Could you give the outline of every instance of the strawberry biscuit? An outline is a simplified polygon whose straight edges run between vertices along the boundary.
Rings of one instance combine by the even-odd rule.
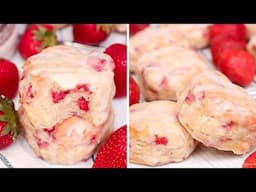
[[[253,149],[256,145],[256,103],[253,98],[250,97],[244,89],[230,82],[224,75],[219,72],[213,70],[201,74],[195,77],[192,81],[190,85],[186,88],[178,99],[179,111],[178,118],[181,123],[192,136],[195,139],[207,146],[216,148],[225,151],[231,151],[238,155],[243,154]]]
[[[130,71],[134,72],[135,66],[136,64],[137,66],[137,59],[144,53],[164,47],[172,45],[178,45],[186,47],[190,47],[190,45],[188,41],[180,32],[173,28],[166,26],[167,27],[162,27],[158,28],[148,27],[145,29],[137,33],[130,38],[130,50],[129,48],[130,54],[129,52],[130,60]]]
[[[209,26],[212,24],[168,24],[166,25],[158,25],[160,26],[167,27],[175,29],[184,35],[188,41],[191,47],[198,49],[204,48],[208,46],[209,42],[208,33]]]
[[[187,158],[192,153],[196,146],[196,142],[188,133],[177,120],[177,104],[173,102],[169,101],[154,101],[152,102],[148,102],[132,105],[130,108],[130,119],[129,136],[130,140],[129,154],[130,162],[134,163],[147,165],[154,166],[158,166],[172,162],[178,162],[183,160]]]
[[[115,93],[114,76],[113,71],[114,65],[112,59],[106,54],[95,52],[91,52],[68,46],[56,46],[43,50],[42,52],[27,59],[23,67],[24,71],[19,86],[20,102],[19,115],[21,124],[25,132],[26,139],[32,148],[39,157],[53,163],[66,164],[71,164],[89,158],[95,150],[98,145],[107,138],[112,131],[113,119],[112,99]]]
[[[179,94],[184,88],[191,80],[194,76],[208,69],[208,63],[206,60],[193,50],[177,46],[170,46],[163,48],[146,53],[139,58],[135,67],[135,72],[137,76],[144,99],[149,101],[154,100],[166,99],[169,100],[176,100]]]
[[[256,34],[256,24],[245,24],[247,30],[247,34],[248,38],[250,38]]]

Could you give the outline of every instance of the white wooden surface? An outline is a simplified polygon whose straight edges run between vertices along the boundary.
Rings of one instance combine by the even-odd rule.
[[[10,167],[19,168],[88,168],[92,167],[92,162],[93,164],[92,157],[85,162],[81,162],[73,165],[67,166],[58,165],[50,164],[43,160],[39,159],[28,145],[26,141],[23,136],[19,136],[15,143],[3,150],[0,150],[0,168]],[[114,125],[115,129],[116,129],[123,125],[127,122],[127,109],[126,105],[127,101],[127,98],[120,99],[114,99],[113,103],[115,116],[115,120]],[[126,44],[126,35],[117,33],[112,33],[107,40],[99,45],[103,47],[106,47],[113,43],[121,43]],[[71,26],[63,29],[59,31],[57,35],[59,40],[72,41],[73,39]],[[22,66],[24,61],[17,51],[11,60],[15,63],[19,70],[20,75],[22,71]],[[19,24],[19,29],[20,35],[26,26],[25,24]],[[19,104],[18,99],[18,94],[14,100],[15,104],[15,108],[18,109]]]

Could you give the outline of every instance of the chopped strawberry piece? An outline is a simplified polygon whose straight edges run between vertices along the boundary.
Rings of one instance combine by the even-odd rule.
[[[199,100],[203,100],[205,97],[205,91],[202,91],[198,93],[198,96]]]
[[[88,99],[87,101],[84,97],[80,97],[77,102],[80,109],[86,111],[90,110],[89,109],[88,103],[89,105]]]
[[[76,89],[82,91],[86,92],[90,92],[89,85],[87,84],[78,84],[76,87]]]
[[[168,84],[168,78],[167,77],[163,77],[160,84],[161,87],[166,88]]]
[[[93,135],[90,140],[89,145],[91,144],[95,144],[97,142],[96,137],[96,135]]]
[[[196,101],[194,100],[196,99],[194,93],[193,95],[192,90],[189,90],[189,91],[185,99],[185,102],[190,105],[191,104]]]
[[[39,148],[43,148],[48,147],[49,143],[45,141],[44,141],[38,137],[39,136],[34,135],[36,142]]]
[[[53,127],[49,129],[50,128],[44,128],[43,130],[48,133],[48,134],[50,137],[52,141],[56,141],[55,132],[56,134],[56,128],[54,125]]]
[[[235,123],[232,121],[228,121],[230,122],[227,122],[220,127],[222,127],[226,129],[228,129],[232,128],[232,127]]]
[[[155,135],[155,138],[154,143],[158,145],[167,145],[168,143],[168,139],[165,137],[160,137],[157,135]]]
[[[56,104],[57,103],[63,99],[65,98],[65,96],[70,92],[68,91],[52,91],[51,94],[53,102],[54,103]]]
[[[30,83],[27,87],[25,91],[25,97],[30,98],[28,99],[32,99],[34,96],[32,90],[32,84]]]
[[[95,56],[92,56],[87,59],[87,63],[96,71],[99,72],[103,71],[106,67],[106,61],[105,59],[101,59]]]

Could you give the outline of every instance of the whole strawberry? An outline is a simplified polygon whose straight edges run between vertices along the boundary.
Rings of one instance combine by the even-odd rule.
[[[229,37],[225,37],[221,36],[223,37],[217,38],[211,43],[210,48],[212,56],[213,63],[218,67],[218,59],[221,54],[226,50],[231,48],[232,49],[246,50],[245,49],[246,44],[245,41],[237,40],[234,39]]]
[[[211,42],[216,38],[220,36],[228,36],[236,40],[245,41],[246,41],[246,28],[244,24],[215,24],[211,26],[210,26],[209,30],[209,34],[210,42]]]
[[[56,32],[55,34],[54,28],[52,25],[46,24],[40,24],[42,25],[36,24],[30,24],[26,29],[20,40],[20,41],[18,45],[18,49],[21,56],[25,59],[33,55],[38,53],[43,49],[52,46],[56,45],[57,41]]]
[[[107,39],[107,38],[110,34],[112,31],[113,25],[109,24],[74,24],[73,27],[73,35],[74,41],[82,44],[95,45],[97,45]]]
[[[0,94],[5,96],[9,98],[9,99],[13,99],[16,95],[17,93],[19,77],[18,70],[15,64],[8,60],[1,58],[0,59]]]
[[[256,152],[254,152],[248,156],[244,161],[242,167],[245,168],[256,168]]]
[[[126,162],[127,164],[127,137],[126,132],[127,134],[127,129],[126,125],[125,125],[113,132],[112,134],[106,142],[100,149],[97,154],[96,158],[93,165],[93,168],[125,168],[127,167]]]
[[[251,83],[254,77],[256,69],[256,64],[254,59],[252,55],[247,52],[243,50],[233,49],[226,49],[221,55],[219,59],[219,67],[220,69],[232,82],[237,84],[241,86],[246,86],[250,83]]]
[[[18,134],[18,120],[16,112],[14,107],[14,103],[12,101],[1,95],[0,98],[0,149],[6,148],[8,146],[13,143],[16,138]]]
[[[126,95],[127,90],[126,92],[127,85],[126,87],[127,67],[127,49],[126,45],[117,43],[111,45],[107,48],[106,49],[104,53],[105,53],[111,56],[115,64],[114,75],[114,79],[116,87],[116,91],[115,98],[127,96]]]
[[[129,24],[129,30],[130,36],[131,36],[144,29],[150,25],[148,24]]]
[[[139,88],[138,85],[132,77],[130,75],[129,80],[129,105],[131,105],[135,104],[139,102],[140,94]]]

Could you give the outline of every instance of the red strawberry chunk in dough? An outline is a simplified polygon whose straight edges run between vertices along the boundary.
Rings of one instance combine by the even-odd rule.
[[[65,98],[65,96],[70,92],[68,91],[52,91],[51,94],[53,103],[55,103],[55,104],[59,102],[60,101]]]
[[[205,91],[202,91],[198,93],[198,96],[199,100],[203,100],[205,97]]]
[[[167,145],[168,143],[168,139],[165,137],[160,137],[157,135],[155,135],[155,138],[154,143],[158,145]]]
[[[43,130],[48,133],[49,137],[50,137],[51,141],[54,141],[52,142],[56,141],[55,132],[56,134],[56,128],[54,125],[53,127],[49,129],[50,128],[44,128]]]
[[[31,82],[26,88],[25,93],[25,97],[31,99],[34,97],[32,90],[32,87]]]
[[[167,77],[163,77],[160,84],[161,87],[166,88],[168,85],[168,78]]]
[[[230,122],[227,122],[220,127],[227,129],[233,128],[232,127],[235,123],[232,121],[228,121]]]
[[[34,137],[39,148],[43,148],[48,147],[49,143],[45,141],[44,141],[41,139],[36,135],[34,135]]]
[[[76,87],[76,89],[82,91],[91,93],[90,88],[89,90],[89,85],[87,84],[78,84]]]
[[[3,115],[5,114],[1,111],[0,112],[0,116]]]
[[[98,143],[97,142],[96,137],[96,135],[93,135],[90,140],[89,145],[94,144]]]
[[[185,99],[185,102],[190,105],[191,104],[196,101],[194,100],[196,99],[194,93],[193,95],[192,90],[189,90],[187,95]]]
[[[88,99],[87,101],[84,97],[80,97],[77,102],[78,105],[80,109],[84,111],[88,111],[89,109],[88,103],[89,105]]]
[[[104,70],[106,66],[106,61],[105,59],[101,59],[97,57],[91,56],[93,57],[89,57],[87,60],[88,63],[95,71],[100,72]]]

